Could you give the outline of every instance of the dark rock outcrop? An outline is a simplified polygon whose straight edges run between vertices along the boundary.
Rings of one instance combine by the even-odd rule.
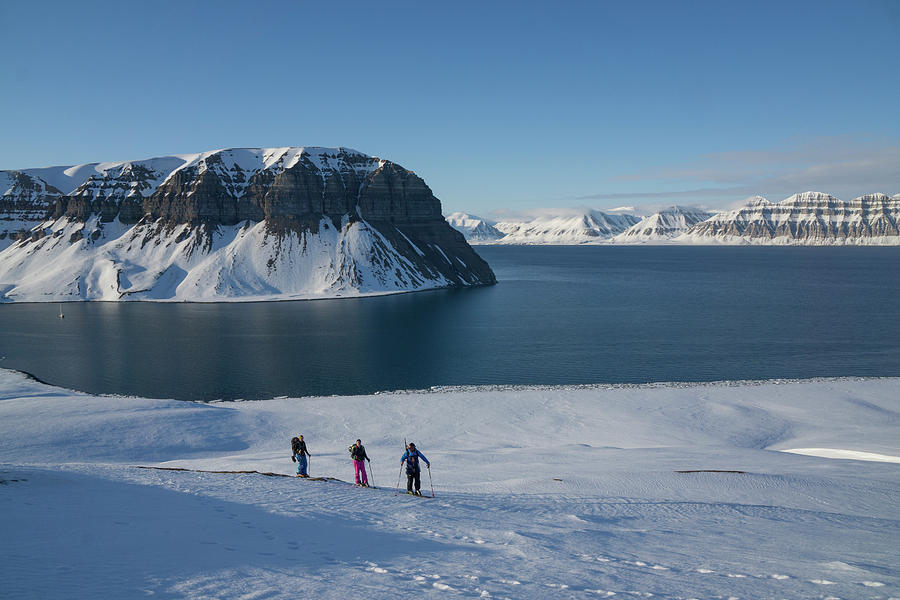
[[[7,204],[24,205],[46,217],[84,223],[97,216],[102,224],[117,220],[125,225],[154,224],[154,231],[169,232],[182,225],[206,232],[207,246],[217,227],[263,222],[270,233],[277,236],[318,232],[323,221],[340,230],[349,223],[363,222],[412,264],[424,280],[442,278],[452,286],[491,284],[496,280],[489,266],[442,217],[440,202],[420,177],[394,163],[342,148],[282,148],[278,149],[236,149],[134,162],[98,164],[74,189],[60,191],[24,173],[18,186],[27,201],[3,198]],[[85,239],[80,233],[67,236],[72,244]],[[0,203],[0,219],[6,211]]]

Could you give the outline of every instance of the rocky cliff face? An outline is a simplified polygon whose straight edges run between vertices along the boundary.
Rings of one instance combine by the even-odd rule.
[[[0,291],[5,301],[33,299],[230,299],[270,297],[310,297],[374,293],[495,283],[490,268],[442,217],[440,203],[420,177],[394,163],[344,148],[296,148],[234,149],[129,162],[99,164],[0,173],[3,194],[0,209],[0,223],[6,223],[7,249],[0,253]],[[61,260],[71,275],[50,267]]]
[[[683,241],[701,243],[800,244],[807,245],[885,245],[900,244],[900,195],[870,194],[846,202],[830,195],[816,192],[808,192],[794,195],[777,204],[759,197],[738,210],[722,213],[696,224],[683,237]]]
[[[46,218],[52,211],[62,192],[38,178],[22,172],[14,171],[0,171],[0,232],[0,249],[7,247],[21,237],[27,237],[31,228]]]

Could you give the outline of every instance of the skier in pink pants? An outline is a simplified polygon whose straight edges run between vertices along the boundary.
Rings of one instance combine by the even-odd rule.
[[[349,450],[355,469],[355,481],[356,485],[364,487],[369,487],[365,465],[365,461],[370,461],[362,444],[360,439],[357,439],[355,444],[350,446]]]

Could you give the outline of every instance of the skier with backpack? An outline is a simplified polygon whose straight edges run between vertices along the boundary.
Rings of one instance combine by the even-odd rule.
[[[406,462],[407,486],[408,494],[413,495],[421,496],[420,470],[419,461],[420,457],[425,462],[428,469],[430,470],[430,463],[426,457],[420,452],[416,448],[414,443],[409,443],[407,449],[401,457],[401,465]]]
[[[307,467],[308,463],[306,458],[312,455],[307,450],[306,444],[303,439],[303,435],[298,434],[298,436],[291,439],[292,461],[297,463],[297,477],[308,478]]]
[[[366,470],[365,461],[371,462],[360,439],[357,439],[355,443],[348,448],[354,465],[355,473],[355,485],[363,487],[369,487]]]

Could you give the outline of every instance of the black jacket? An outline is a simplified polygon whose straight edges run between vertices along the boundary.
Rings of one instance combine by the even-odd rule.
[[[350,452],[352,460],[369,460],[363,445],[359,445],[353,444],[350,448]]]
[[[292,455],[304,455],[311,456],[307,450],[306,443],[295,436],[291,441]]]

